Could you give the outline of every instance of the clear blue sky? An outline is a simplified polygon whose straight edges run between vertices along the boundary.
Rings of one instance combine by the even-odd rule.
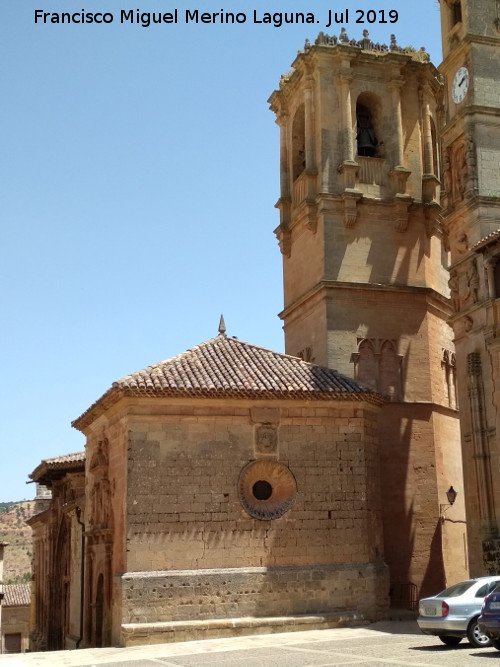
[[[0,501],[33,498],[34,488],[24,483],[41,459],[83,449],[84,437],[69,425],[119,377],[181,352],[217,334],[220,313],[224,313],[229,335],[282,352],[284,335],[277,314],[282,309],[281,256],[273,232],[279,221],[274,205],[279,195],[278,130],[266,101],[308,37],[312,43],[320,29],[338,35],[341,26],[325,30],[327,9],[350,12],[347,34],[359,40],[365,27],[373,40],[388,43],[393,32],[401,45],[426,46],[435,65],[441,61],[438,0],[324,3],[288,1],[178,4],[179,24],[145,27],[119,23],[120,10],[173,11],[176,5],[150,1],[132,5],[112,0],[99,2],[3,0],[0,9],[0,40],[2,92],[0,209],[3,229],[0,253],[2,316],[1,339],[2,414],[0,420],[1,471]],[[52,12],[79,11],[113,13],[115,21],[108,25],[34,24],[35,9]],[[249,16],[245,25],[184,24],[185,9],[244,12]],[[314,12],[320,24],[275,26],[253,23],[253,9],[261,19],[264,12]],[[397,24],[355,24],[356,10],[393,10],[400,11]]]

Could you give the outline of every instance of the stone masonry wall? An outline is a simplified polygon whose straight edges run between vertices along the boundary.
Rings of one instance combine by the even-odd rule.
[[[381,414],[380,431],[384,517],[385,556],[391,572],[392,586],[413,584],[417,590],[417,597],[435,594],[449,583],[467,577],[467,567],[464,557],[463,536],[464,514],[458,432],[459,428],[457,415],[453,410],[439,409],[431,404],[402,404],[385,405]],[[456,507],[447,515],[457,523],[441,524],[438,505],[447,502],[445,492],[453,484],[460,494]],[[452,557],[445,558],[443,552],[443,539]]]
[[[123,604],[123,623],[128,624],[180,622],[190,619],[222,619],[248,617],[270,617],[349,612],[357,614],[360,619],[376,619],[384,612],[388,589],[380,590],[380,581],[385,582],[385,566],[381,564],[341,565],[276,568],[223,568],[212,570],[130,573],[124,574],[122,580]],[[378,597],[379,604],[373,604]]]
[[[21,606],[4,607],[2,611],[2,635],[1,639],[3,640],[2,647],[2,652],[6,651],[5,642],[5,635],[17,634],[21,634],[21,652],[25,652],[29,647],[30,613],[30,609],[29,605]]]
[[[127,571],[285,565],[365,562],[382,559],[381,509],[379,497],[378,462],[375,419],[376,411],[362,408],[360,404],[339,403],[337,407],[292,405],[273,411],[277,436],[276,454],[262,456],[255,452],[255,435],[258,424],[251,419],[251,405],[221,404],[217,406],[173,405],[164,408],[171,414],[145,416],[129,422],[127,524]],[[277,460],[288,468],[296,480],[297,494],[291,509],[280,518],[270,521],[252,518],[243,508],[238,495],[238,480],[243,467],[256,458]]]
[[[290,615],[360,613],[364,619],[383,616],[388,602],[388,580],[383,551],[377,435],[377,408],[358,402],[273,402],[178,400],[143,402],[128,419],[127,571],[114,581],[120,591],[122,624],[138,624],[150,642],[153,624],[209,621],[213,619],[240,619],[244,617],[286,617]],[[282,516],[269,520],[251,517],[242,504],[240,474],[253,461],[285,469],[296,490],[291,507]]]

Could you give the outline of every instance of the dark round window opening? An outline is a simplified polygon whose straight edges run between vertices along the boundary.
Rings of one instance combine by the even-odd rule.
[[[260,481],[255,482],[252,488],[252,492],[254,497],[258,500],[262,501],[267,500],[271,497],[272,493],[272,486],[267,481],[263,480],[258,480]]]

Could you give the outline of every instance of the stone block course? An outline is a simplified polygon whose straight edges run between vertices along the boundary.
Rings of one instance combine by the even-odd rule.
[[[228,619],[254,618],[257,625],[259,618],[281,617],[285,613],[288,618],[310,613],[340,615],[354,609],[361,617],[372,619],[379,617],[383,608],[366,602],[373,597],[373,591],[379,587],[387,585],[386,572],[382,565],[353,564],[346,566],[333,566],[270,568],[220,568],[212,570],[124,573],[121,578],[121,585],[123,602],[122,633],[128,633],[130,624],[137,627],[142,625],[145,633],[150,637],[151,626],[160,623],[168,624],[163,628],[164,636],[172,629],[172,623],[194,621],[199,623],[204,619],[210,623],[219,618],[222,627]]]

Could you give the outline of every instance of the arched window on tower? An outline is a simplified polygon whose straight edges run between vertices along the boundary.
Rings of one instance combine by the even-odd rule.
[[[375,389],[377,389],[377,362],[374,348],[372,342],[366,339],[361,341],[358,347],[358,353],[355,359],[355,379],[359,382]]]
[[[292,181],[295,181],[301,174],[304,170],[306,165],[305,162],[305,109],[302,103],[297,110],[294,117],[292,127]]]
[[[376,136],[372,114],[369,108],[362,103],[358,102],[356,106],[356,130],[357,150],[358,156],[371,157],[376,157],[378,142]]]
[[[358,352],[351,354],[351,360],[354,364],[354,376],[355,380],[376,390],[387,397],[392,401],[402,401],[403,394],[402,371],[402,356],[396,353],[396,341],[385,339],[358,339]]]
[[[437,136],[436,127],[433,119],[431,116],[430,121],[431,136],[432,148],[432,161],[433,173],[436,178],[440,179],[439,156],[439,146]]]
[[[401,357],[397,354],[393,341],[386,340],[382,343],[380,352],[379,375],[379,392],[390,397],[391,401],[397,401],[401,400]]]

